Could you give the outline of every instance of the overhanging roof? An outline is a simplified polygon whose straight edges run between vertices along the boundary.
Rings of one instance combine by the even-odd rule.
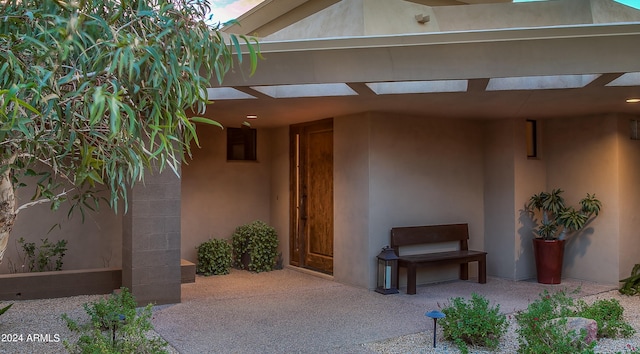
[[[607,113],[640,113],[640,105],[625,104],[625,98],[640,96],[640,78],[629,73],[640,73],[640,23],[617,23],[466,31],[277,41],[262,41],[261,48],[264,58],[253,77],[247,77],[248,69],[238,67],[226,77],[223,86],[242,93],[244,99],[218,99],[209,111],[211,116],[225,124],[240,124],[247,114],[257,114],[260,118],[252,124],[256,126],[276,126],[366,111],[384,111],[456,118],[479,118],[486,119],[520,117],[539,118]],[[340,88],[342,94],[329,94],[330,87]],[[419,91],[409,91],[399,86],[408,84]],[[319,97],[309,94],[309,90],[319,92]],[[623,86],[614,84],[622,80]],[[305,87],[319,84],[329,85]]]
[[[251,78],[233,73],[225,78],[224,86],[345,82],[363,82],[419,80],[465,79],[518,76],[576,74],[639,71],[640,37],[640,24],[599,25],[444,33],[341,38],[274,42],[263,42],[260,47],[266,60],[259,62],[260,70]]]

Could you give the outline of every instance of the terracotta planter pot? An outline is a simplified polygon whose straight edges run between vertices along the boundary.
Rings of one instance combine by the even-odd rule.
[[[546,240],[535,238],[533,241],[534,251],[536,263],[537,279],[538,282],[544,284],[560,284],[563,264],[564,246],[566,241],[562,240]]]

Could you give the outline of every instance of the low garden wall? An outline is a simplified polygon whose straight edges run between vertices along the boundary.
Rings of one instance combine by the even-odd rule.
[[[6,274],[0,274],[0,300],[25,300],[55,298],[80,295],[108,294],[122,286],[122,268],[96,268],[98,269],[68,270],[24,273]],[[181,283],[190,283],[195,282],[195,264],[185,260],[181,260]]]
[[[0,275],[0,300],[23,300],[53,298],[82,295],[105,294],[111,293],[115,289],[120,289],[122,282],[122,272],[120,268],[101,268],[97,269],[70,270],[24,273],[6,274]]]

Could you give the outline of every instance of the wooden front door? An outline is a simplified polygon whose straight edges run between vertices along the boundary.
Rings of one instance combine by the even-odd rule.
[[[307,268],[330,274],[333,274],[333,123],[332,118],[316,122],[291,126],[291,220],[290,263],[296,266]]]

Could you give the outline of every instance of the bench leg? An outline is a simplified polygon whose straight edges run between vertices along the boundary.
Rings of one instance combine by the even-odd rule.
[[[481,259],[483,260],[478,261],[478,282],[481,284],[485,284],[486,282],[486,258]]]
[[[463,280],[468,280],[469,276],[468,265],[468,263],[461,263],[460,266],[460,279]]]
[[[407,294],[413,295],[416,294],[416,266],[414,265],[409,265],[407,268]]]

